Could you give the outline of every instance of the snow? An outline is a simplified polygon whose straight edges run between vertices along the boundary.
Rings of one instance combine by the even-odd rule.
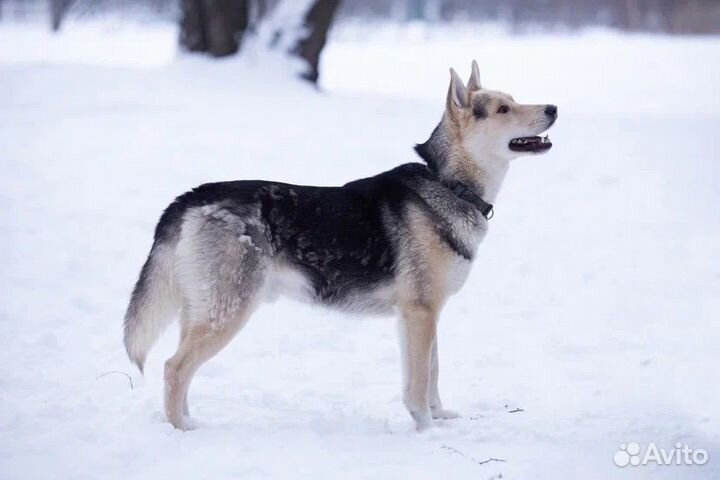
[[[506,479],[717,478],[720,458],[720,384],[716,366],[720,357],[720,170],[715,139],[720,125],[720,39],[674,38],[617,35],[609,32],[519,37],[442,28],[367,32],[337,31],[323,59],[324,93],[290,80],[280,64],[255,53],[225,62],[175,56],[173,28],[162,25],[101,27],[79,24],[56,38],[31,25],[0,27],[0,160],[2,164],[0,278],[0,479],[99,478],[500,478]],[[132,285],[149,250],[154,223],[173,196],[203,182],[245,178],[266,178],[305,184],[338,184],[415,159],[410,145],[426,138],[440,117],[451,64],[465,77],[472,57],[478,59],[484,84],[510,92],[520,101],[558,103],[561,117],[551,133],[555,148],[546,156],[516,160],[496,203],[496,213],[466,286],[446,306],[440,326],[441,392],[446,407],[459,411],[464,418],[440,422],[429,433],[416,434],[401,402],[399,357],[393,319],[351,317],[283,300],[261,307],[234,342],[200,370],[190,391],[190,409],[200,428],[186,433],[173,430],[162,413],[162,364],[176,345],[177,329],[169,331],[150,355],[144,379],[130,366],[121,344],[121,322]],[[707,450],[710,462],[703,466],[616,467],[611,460],[621,444],[633,441],[669,449],[679,442]]]

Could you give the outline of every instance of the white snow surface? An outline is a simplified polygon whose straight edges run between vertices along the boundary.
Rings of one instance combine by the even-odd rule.
[[[69,24],[65,33],[54,37],[34,25],[0,26],[0,228],[0,479],[266,479],[502,478],[507,479],[720,479],[720,172],[717,136],[720,126],[720,39],[620,36],[609,32],[521,37],[448,28],[335,32],[322,62],[323,92],[289,78],[278,62],[256,53],[221,61],[175,54],[173,27],[147,24],[133,27]],[[425,140],[441,116],[450,65],[467,76],[471,58],[478,59],[484,83],[530,103],[556,103],[560,119],[550,133],[555,147],[545,156],[515,160],[496,204],[496,214],[466,286],[445,307],[439,329],[442,395],[446,407],[460,411],[462,419],[438,422],[428,433],[417,434],[401,403],[400,366],[394,319],[347,316],[283,300],[261,307],[235,341],[200,370],[190,390],[190,409],[200,428],[189,432],[174,431],[162,415],[162,366],[177,342],[177,329],[168,331],[150,355],[144,378],[130,366],[121,343],[121,323],[132,285],[147,254],[158,215],[175,196],[203,182],[259,178],[306,184],[336,185],[416,160],[411,145]],[[709,452],[707,465],[615,467],[612,460],[620,444],[634,441],[671,450],[677,441]]]

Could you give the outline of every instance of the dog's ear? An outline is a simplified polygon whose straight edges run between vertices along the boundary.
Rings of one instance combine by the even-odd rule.
[[[456,71],[452,68],[450,68],[451,79],[447,99],[447,107],[449,111],[453,112],[469,106],[469,93]]]
[[[473,60],[471,67],[471,75],[469,80],[467,86],[468,91],[471,92],[482,89],[481,84],[479,70],[476,60]]]

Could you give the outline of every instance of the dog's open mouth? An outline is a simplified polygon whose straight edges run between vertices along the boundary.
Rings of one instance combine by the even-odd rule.
[[[552,143],[546,134],[544,137],[536,136],[514,138],[509,143],[510,150],[520,152],[541,152],[549,150],[552,146]]]

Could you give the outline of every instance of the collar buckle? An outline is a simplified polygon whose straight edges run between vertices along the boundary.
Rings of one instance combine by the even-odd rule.
[[[473,192],[468,186],[461,182],[447,182],[442,180],[437,172],[429,167],[427,167],[427,170],[433,178],[449,190],[459,198],[469,203],[478,210],[485,219],[489,220],[494,217],[494,206],[491,204],[485,201],[478,195]]]
[[[488,208],[485,209],[481,212],[486,219],[487,220],[491,220],[494,216],[494,206],[491,204],[487,204]]]
[[[484,201],[481,197],[470,190],[465,184],[459,182],[451,189],[456,196],[469,203],[479,210],[482,215],[487,221],[494,217],[494,206],[491,204]]]

